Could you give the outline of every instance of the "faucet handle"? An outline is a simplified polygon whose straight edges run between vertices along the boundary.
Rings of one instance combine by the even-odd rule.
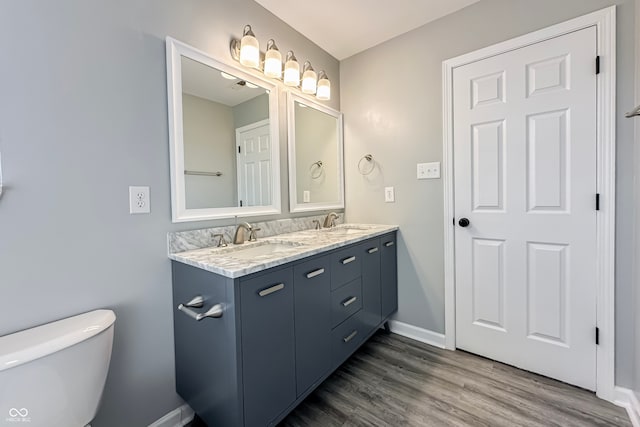
[[[314,224],[314,228],[315,230],[319,230],[321,229],[321,225],[319,220],[315,219],[311,222]]]
[[[336,215],[332,218],[331,223],[331,227],[335,227],[336,225],[335,221],[341,217],[338,215]]]
[[[250,243],[252,241],[257,241],[257,231],[261,231],[261,228],[257,228],[253,227],[250,230],[249,239]]]
[[[213,234],[213,236],[211,236],[215,239],[217,236],[219,239],[217,246],[218,247],[227,247],[228,245],[223,234]]]

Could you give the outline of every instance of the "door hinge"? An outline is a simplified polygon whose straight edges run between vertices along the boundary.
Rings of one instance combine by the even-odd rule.
[[[238,153],[241,153],[241,146],[238,146]]]
[[[597,76],[600,72],[600,56],[596,56],[596,74]]]
[[[239,202],[240,207],[244,206],[243,205],[243,201],[241,199]]]
[[[597,326],[595,329],[595,341],[596,345],[599,345],[599,329]]]
[[[453,226],[455,226],[455,216],[452,221]]]
[[[598,193],[596,193],[596,209],[597,211],[600,210],[600,194]]]

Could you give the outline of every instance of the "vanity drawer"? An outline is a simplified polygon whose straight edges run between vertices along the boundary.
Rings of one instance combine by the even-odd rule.
[[[350,247],[336,252],[332,256],[331,283],[331,289],[334,290],[361,276],[361,257],[355,244]]]
[[[367,328],[362,318],[362,311],[360,311],[335,328],[332,332],[332,356],[333,366],[337,367],[345,361],[359,346],[363,341],[370,329],[371,328]]]
[[[331,292],[331,310],[332,328],[334,328],[358,311],[362,309],[362,281],[360,277],[337,289]]]

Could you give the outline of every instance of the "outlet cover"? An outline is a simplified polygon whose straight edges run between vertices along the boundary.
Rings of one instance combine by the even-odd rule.
[[[150,190],[148,186],[129,186],[130,214],[146,214],[150,213]]]
[[[417,164],[417,179],[436,179],[440,178],[440,162],[432,162],[430,163],[423,163]]]
[[[395,194],[394,187],[385,187],[385,202],[390,203],[395,202]]]

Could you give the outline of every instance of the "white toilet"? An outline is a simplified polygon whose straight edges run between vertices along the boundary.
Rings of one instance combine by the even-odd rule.
[[[112,349],[115,314],[109,310],[93,311],[0,337],[0,427],[5,425],[39,427],[80,427],[88,425],[95,416],[100,402],[107,375]]]

